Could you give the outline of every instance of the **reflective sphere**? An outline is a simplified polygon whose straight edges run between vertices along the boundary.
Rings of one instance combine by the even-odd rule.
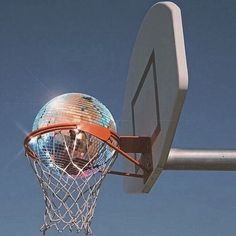
[[[59,174],[68,174],[72,176],[86,176],[99,170],[107,163],[114,154],[114,150],[97,138],[81,130],[72,130],[50,132],[40,136],[30,142],[31,147],[41,162],[51,171],[57,172]],[[100,102],[91,96],[79,93],[69,93],[57,97],[48,102],[39,112],[36,117],[33,124],[33,131],[46,126],[61,123],[78,123],[81,121],[99,125],[106,128],[109,128],[116,132],[116,124],[109,110]]]

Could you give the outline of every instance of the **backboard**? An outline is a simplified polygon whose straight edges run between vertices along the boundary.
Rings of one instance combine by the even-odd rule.
[[[147,179],[137,178],[125,178],[124,182],[125,190],[130,193],[149,192],[155,182],[159,176],[166,162],[172,143],[180,115],[185,96],[188,86],[188,77],[182,23],[180,8],[171,2],[159,2],[152,7],[147,13],[140,27],[133,50],[130,61],[124,104],[122,123],[122,134],[140,136],[147,136],[151,137],[152,143],[152,172]],[[143,173],[130,162],[125,160],[124,168],[125,172]],[[136,154],[135,159],[142,158]]]

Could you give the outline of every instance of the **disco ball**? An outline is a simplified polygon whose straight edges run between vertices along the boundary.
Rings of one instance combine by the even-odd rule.
[[[31,149],[35,152],[38,158],[44,165],[48,169],[59,174],[65,174],[73,176],[87,176],[104,167],[107,162],[111,159],[114,154],[114,150],[98,138],[90,134],[80,130],[58,130],[41,135],[36,139],[32,139],[30,142]],[[85,122],[102,126],[103,127],[108,128],[116,132],[116,124],[110,112],[103,104],[93,97],[79,93],[68,93],[54,98],[41,108],[34,121],[33,126],[33,131],[51,125],[63,123],[76,123]]]

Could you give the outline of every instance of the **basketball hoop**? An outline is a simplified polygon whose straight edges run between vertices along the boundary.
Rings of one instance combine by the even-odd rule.
[[[93,216],[99,191],[103,180],[107,173],[126,176],[143,177],[143,175],[113,171],[110,170],[119,152],[120,153],[145,171],[145,167],[118,146],[123,145],[126,150],[132,149],[136,146],[136,152],[143,151],[137,147],[143,145],[147,147],[146,138],[119,137],[115,132],[108,128],[101,127],[101,126],[85,122],[80,122],[79,124],[73,123],[65,123],[49,125],[32,132],[25,139],[24,144],[26,155],[29,159],[32,167],[43,190],[45,205],[44,223],[40,230],[45,234],[46,230],[54,226],[60,233],[66,229],[78,232],[82,231],[86,234],[92,234],[90,226]],[[127,144],[129,139],[131,148]],[[122,143],[126,143],[125,147]]]
[[[82,123],[78,124],[60,124],[48,126],[37,130],[28,135],[24,143],[26,154],[29,157],[31,165],[43,190],[45,205],[44,225],[40,229],[44,232],[49,228],[53,226],[60,232],[64,231],[67,227],[70,231],[74,230],[78,232],[82,230],[87,234],[91,233],[90,225],[93,216],[97,198],[102,181],[108,172],[117,156],[117,152],[111,146],[118,146],[118,138],[113,132],[108,129],[95,125]]]

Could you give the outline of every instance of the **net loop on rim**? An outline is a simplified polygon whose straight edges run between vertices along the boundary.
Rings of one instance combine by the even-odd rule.
[[[45,206],[44,223],[40,230],[45,233],[48,228],[55,227],[60,233],[66,229],[78,232],[82,231],[86,234],[92,233],[90,225],[93,217],[97,199],[102,181],[112,166],[117,156],[117,152],[111,147],[119,145],[119,138],[114,132],[106,128],[96,125],[81,122],[80,124],[63,124],[51,125],[37,130],[28,135],[25,140],[24,145],[32,167],[43,191]]]

